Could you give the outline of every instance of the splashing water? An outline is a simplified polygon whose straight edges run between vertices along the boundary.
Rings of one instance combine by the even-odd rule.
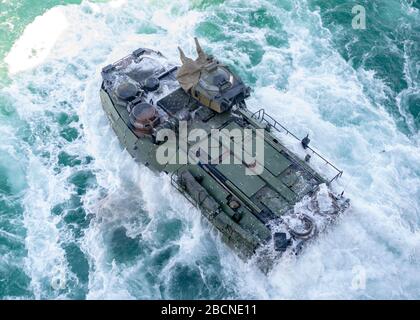
[[[420,111],[419,64],[420,10],[414,1],[382,1],[384,7],[360,0],[367,12],[367,30],[351,29],[351,2],[342,0],[184,1],[62,1],[44,1],[36,8],[27,0],[0,2],[0,135],[0,298],[86,298],[90,299],[211,298],[341,298],[420,298],[420,176],[419,115]],[[263,107],[300,136],[310,133],[314,145],[346,172],[335,188],[343,189],[352,201],[351,209],[299,257],[280,261],[269,275],[264,275],[251,263],[243,262],[223,244],[214,230],[182,196],[174,192],[167,177],[153,174],[145,167],[137,165],[119,144],[99,104],[100,69],[139,47],[158,49],[176,64],[178,44],[192,56],[194,36],[198,36],[206,49],[231,66],[254,90],[249,106],[253,110]],[[359,287],[353,285],[362,269],[367,282]]]

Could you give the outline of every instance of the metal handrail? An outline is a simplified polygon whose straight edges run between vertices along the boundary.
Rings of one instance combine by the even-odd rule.
[[[178,179],[178,175],[180,168],[177,169],[177,170],[172,173],[170,178],[171,180],[171,185],[179,191],[193,206],[201,210],[201,211],[206,213],[208,219],[210,217],[214,214],[213,213],[200,206],[200,203],[191,197],[189,193],[179,184]]]
[[[177,170],[173,172],[170,177],[172,186],[174,186],[189,202],[195,206],[198,207],[198,203],[192,199],[192,198],[189,194],[185,192],[184,188],[179,184],[178,179],[178,174],[177,176],[178,170]]]
[[[194,206],[201,209],[202,210],[208,212],[208,211],[200,207],[200,203],[191,197],[190,195],[185,189],[179,182],[179,177],[178,172],[180,168],[179,168],[171,174],[171,178],[170,176],[172,186],[174,186],[190,203]]]
[[[279,127],[284,130],[286,134],[290,135],[301,143],[302,139],[300,139],[294,134],[284,126],[271,116],[265,112],[263,108],[259,110],[252,114],[252,117],[262,122],[266,122],[269,126],[277,130],[277,131],[281,133],[281,131]],[[311,150],[313,153],[321,159],[332,168],[334,168],[332,169],[338,173],[328,182],[330,183],[342,176],[343,172],[343,171],[339,169],[324,157],[308,145],[307,149]]]

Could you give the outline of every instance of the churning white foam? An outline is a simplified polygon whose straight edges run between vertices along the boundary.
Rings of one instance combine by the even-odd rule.
[[[14,45],[8,55],[6,56],[5,61],[8,64],[9,72],[13,74],[38,66],[47,58],[51,50],[54,46],[56,42],[65,30],[67,26],[67,19],[60,8],[53,8],[41,16],[38,16],[34,21],[26,27],[24,33]]]
[[[294,14],[262,2],[278,16],[288,37],[288,46],[280,49],[269,46],[265,41],[263,29],[248,27],[241,33],[232,32],[236,41],[245,40],[254,42],[264,49],[263,61],[247,70],[257,76],[257,85],[249,104],[252,109],[264,108],[300,136],[310,133],[314,145],[345,171],[344,177],[335,187],[352,199],[352,207],[328,233],[324,234],[299,257],[282,260],[268,276],[263,276],[252,263],[244,263],[222,244],[209,225],[200,219],[199,212],[171,188],[168,177],[154,175],[145,168],[137,165],[119,145],[101,108],[98,94],[101,67],[120,58],[138,47],[149,47],[160,50],[176,63],[178,44],[192,54],[195,25],[214,13],[189,9],[188,3],[160,5],[155,3],[137,4],[134,0],[92,4],[86,0],[79,6],[56,7],[32,23],[8,56],[10,72],[27,71],[18,75],[9,90],[23,105],[18,110],[21,117],[35,125],[24,109],[29,105],[35,114],[42,114],[43,108],[55,108],[56,101],[67,101],[69,110],[77,110],[83,129],[81,138],[63,147],[76,153],[92,155],[96,160],[87,167],[95,172],[98,188],[87,192],[83,199],[85,211],[95,216],[80,242],[89,263],[88,298],[159,298],[163,296],[158,283],[169,285],[176,263],[194,266],[208,255],[216,258],[221,270],[219,275],[232,291],[232,297],[253,298],[418,298],[420,285],[419,181],[420,153],[417,146],[399,132],[391,118],[380,105],[362,89],[361,81],[372,81],[372,86],[380,86],[377,80],[368,78],[363,70],[353,70],[330,44],[328,31],[322,28],[319,16],[308,11],[304,1],[299,1]],[[25,225],[28,230],[28,272],[32,279],[36,296],[42,296],[44,278],[53,279],[58,276],[71,277],[61,245],[66,238],[57,220],[50,212],[51,207],[65,198],[71,188],[66,181],[73,168],[56,175],[49,166],[28,152],[29,162],[28,172],[29,190],[25,202]],[[108,229],[125,227],[127,236],[133,239],[140,237],[147,245],[151,256],[172,245],[178,250],[156,276],[154,285],[147,278],[147,258],[141,257],[135,264],[125,265],[109,260]],[[231,42],[207,42],[203,39],[204,46],[211,47],[216,55],[243,66],[249,64],[249,57],[228,52]],[[159,244],[159,223],[173,218],[182,220],[182,234],[175,240]],[[31,33],[46,27],[59,16],[65,16],[65,27],[40,41],[43,45],[28,40]],[[230,14],[244,7],[239,1],[221,5]],[[55,152],[59,143],[39,143],[35,148]],[[32,83],[49,94],[41,97],[27,88]],[[152,24],[156,33],[141,33],[145,24]],[[246,6],[255,9],[263,4],[253,1]],[[26,57],[33,49],[42,54],[31,58]],[[208,270],[199,266],[200,273],[205,275]],[[22,58],[25,62],[22,68],[18,67]],[[40,121],[51,121],[41,116]]]
[[[28,191],[25,196],[24,203],[25,209],[24,220],[24,224],[27,230],[27,234],[25,242],[28,253],[26,261],[26,268],[31,279],[31,283],[35,298],[39,299],[46,297],[45,292],[50,288],[59,289],[67,281],[66,277],[69,273],[67,269],[67,263],[64,255],[64,251],[60,245],[63,240],[57,227],[60,217],[51,216],[51,209],[53,204],[58,203],[60,197],[67,194],[66,190],[61,190],[59,183],[50,172],[45,169],[34,156],[29,159],[28,172]]]

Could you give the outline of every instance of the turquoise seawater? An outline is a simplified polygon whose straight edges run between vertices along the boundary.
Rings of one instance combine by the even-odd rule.
[[[416,0],[253,0],[249,1],[233,0],[152,1],[2,0],[0,4],[0,299],[182,299],[266,298],[343,299],[420,298],[420,3]],[[155,175],[135,163],[118,143],[101,108],[98,95],[101,68],[139,47],[156,48],[176,62],[178,44],[192,56],[194,51],[193,36],[200,37],[203,47],[234,68],[253,90],[249,105],[254,110],[263,107],[300,136],[309,132],[314,145],[327,157],[344,169],[345,174],[336,187],[345,189],[352,202],[352,207],[329,232],[323,235],[300,257],[281,260],[268,275],[262,275],[253,264],[241,261],[228,249],[195,209],[171,188],[168,177]],[[366,30],[352,29],[352,8],[357,4],[364,6],[366,13]],[[354,285],[361,276],[365,281],[363,286]]]

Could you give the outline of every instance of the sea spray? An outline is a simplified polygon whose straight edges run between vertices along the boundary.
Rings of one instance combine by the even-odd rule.
[[[363,57],[363,46],[353,60],[346,52],[349,47],[331,22],[341,18],[327,15],[314,1],[238,1],[146,2],[139,5],[137,1],[85,2],[46,9],[26,29],[22,26],[9,45],[3,66],[10,68],[9,81],[0,91],[0,130],[7,132],[2,137],[0,163],[0,248],[3,258],[0,265],[0,295],[4,298],[218,298],[419,298],[420,157],[416,139],[415,114],[398,117],[406,100],[400,92],[416,89],[415,52],[407,41],[401,56],[389,61],[407,88],[390,85],[391,70],[380,72],[368,64],[357,63],[357,57]],[[335,187],[352,199],[352,209],[299,258],[282,260],[267,277],[250,262],[243,262],[220,241],[219,236],[191,205],[173,190],[167,176],[156,176],[143,166],[138,166],[120,146],[102,111],[98,95],[101,68],[139,47],[158,49],[174,63],[178,60],[176,48],[181,45],[189,55],[194,51],[193,35],[198,36],[205,48],[233,67],[254,90],[248,104],[253,111],[263,107],[300,136],[310,133],[312,145],[344,169],[344,176]],[[46,51],[32,52],[31,31],[55,24],[56,14],[64,16],[66,21],[58,36],[45,35]],[[418,9],[393,2],[392,13],[402,17],[409,15],[406,28],[416,32]],[[371,49],[375,36],[369,37],[369,13],[367,9],[368,24],[360,43]],[[346,7],[341,23],[343,29],[351,28],[351,6]],[[400,108],[388,99],[400,95]],[[361,274],[365,275],[365,285],[356,286]]]

